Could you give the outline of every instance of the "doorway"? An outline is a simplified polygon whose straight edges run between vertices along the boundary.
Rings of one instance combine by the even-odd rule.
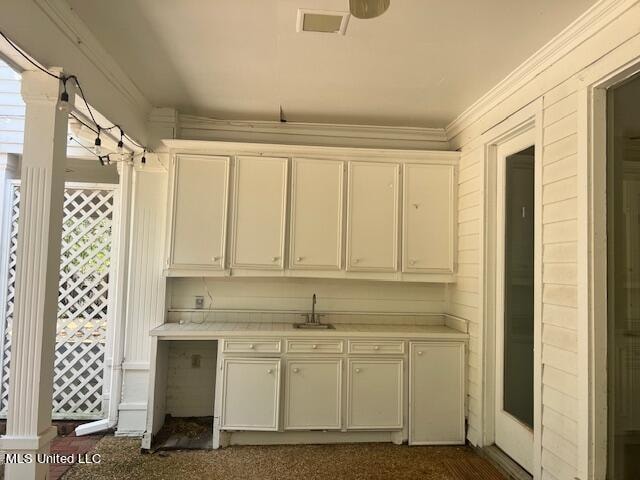
[[[607,391],[608,423],[607,448],[608,452],[607,479],[623,480],[640,478],[640,138],[640,75],[637,75],[608,90],[607,95],[607,255]]]
[[[534,377],[534,314],[535,202],[535,131],[530,130],[497,146],[497,183],[496,282],[495,423],[495,444],[528,472],[533,473]]]

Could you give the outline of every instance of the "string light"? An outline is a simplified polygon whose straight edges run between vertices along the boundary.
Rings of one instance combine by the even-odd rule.
[[[100,134],[101,128],[97,124],[97,136],[94,142],[94,154],[99,157],[101,157],[102,151]]]
[[[58,110],[65,113],[69,113],[71,109],[71,105],[69,101],[69,95],[67,91],[66,86],[67,79],[66,77],[61,80],[63,88],[63,92],[61,93],[60,98],[58,104]]]
[[[83,145],[75,139],[74,140],[97,157],[101,165],[105,166],[113,163],[109,154],[104,155],[100,135],[102,131],[109,131],[115,129],[120,130],[120,138],[117,144],[117,153],[120,157],[120,161],[124,162],[127,155],[124,145],[125,139],[134,146],[143,150],[141,161],[141,168],[146,164],[146,152],[152,153],[145,146],[140,144],[126,134],[120,126],[116,124],[106,127],[99,125],[87,100],[82,87],[78,79],[75,75],[58,75],[53,73],[35,61],[25,53],[11,40],[0,30],[0,36],[19,54],[40,71],[56,79],[61,82],[62,90],[57,107],[59,111],[67,113],[77,121],[97,134],[92,150]],[[92,122],[95,127],[88,125],[77,116],[72,113],[73,108],[67,88],[67,81],[72,80],[75,84]],[[129,158],[126,163],[133,166],[135,155],[133,152],[129,152]]]

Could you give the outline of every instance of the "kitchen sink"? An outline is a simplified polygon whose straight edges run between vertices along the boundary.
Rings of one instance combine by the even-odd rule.
[[[332,324],[322,323],[314,323],[309,322],[305,323],[299,323],[293,324],[293,327],[298,329],[321,330],[331,329],[335,329],[335,328]]]

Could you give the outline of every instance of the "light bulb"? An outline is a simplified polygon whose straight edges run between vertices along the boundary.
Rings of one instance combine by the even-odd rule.
[[[122,139],[118,142],[117,147],[117,153],[119,156],[120,161],[124,161],[125,155],[125,153],[123,141]]]
[[[66,90],[61,93],[59,101],[57,106],[58,110],[62,112],[69,113],[71,109],[71,105],[69,101],[69,96]]]
[[[94,154],[98,156],[101,156],[102,152],[101,141],[100,136],[96,137],[94,144]]]

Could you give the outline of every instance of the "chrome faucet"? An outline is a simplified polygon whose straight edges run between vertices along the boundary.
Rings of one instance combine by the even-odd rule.
[[[310,313],[300,314],[305,317],[305,322],[301,323],[297,323],[293,324],[293,328],[302,329],[334,329],[333,325],[324,323],[320,323],[320,317],[324,315],[315,313],[315,307],[317,300],[316,294],[313,294],[312,299],[312,305]]]
[[[307,323],[315,324],[318,323],[318,319],[315,312],[315,307],[317,300],[316,294],[314,293],[312,297],[312,303],[311,314],[307,316]]]

